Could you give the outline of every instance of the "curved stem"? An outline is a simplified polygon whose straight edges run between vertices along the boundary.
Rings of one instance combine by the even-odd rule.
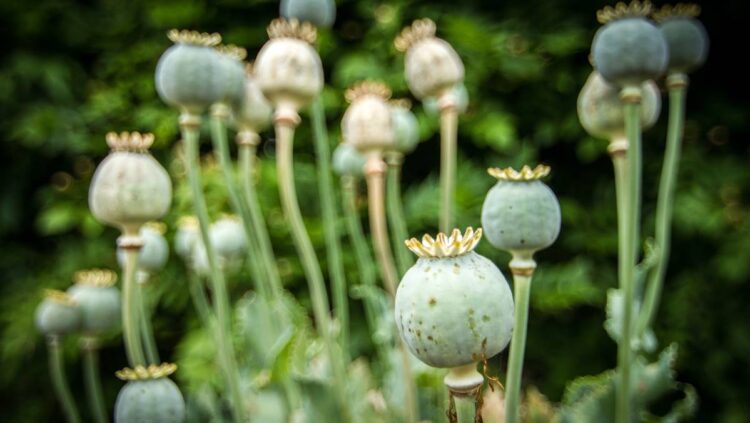
[[[210,306],[203,287],[201,279],[192,271],[188,271],[188,278],[189,290],[194,306],[195,307],[204,329],[208,330],[210,326],[210,319],[212,318]]]
[[[62,349],[60,345],[60,340],[55,334],[47,337],[48,355],[48,362],[50,375],[57,398],[61,405],[66,419],[70,423],[78,423],[81,421],[80,416],[68,386],[63,364]]]
[[[131,367],[142,366],[146,362],[140,336],[138,301],[139,303],[136,281],[136,272],[138,255],[140,250],[140,246],[134,247],[124,248],[125,260],[123,270],[124,276],[123,281],[122,316],[123,334],[126,352]]]
[[[386,160],[388,164],[386,195],[386,199],[388,215],[388,220],[391,230],[391,236],[394,243],[394,248],[397,253],[396,258],[400,275],[403,275],[414,263],[412,255],[404,245],[404,241],[408,239],[408,232],[401,197],[400,181],[401,177],[401,165],[403,161],[403,156],[399,153],[395,153],[391,152],[386,155]]]
[[[186,168],[191,191],[195,214],[199,222],[201,238],[206,250],[210,271],[210,280],[212,284],[214,308],[218,326],[214,332],[216,336],[219,362],[222,368],[231,400],[231,406],[234,422],[245,422],[245,415],[235,355],[231,343],[230,332],[231,318],[229,300],[224,276],[220,269],[216,254],[208,234],[209,218],[202,187],[200,172],[199,149],[199,134],[200,116],[184,113],[180,119],[180,124],[186,152]]]
[[[386,221],[386,214],[384,205],[385,199],[384,175],[387,169],[387,165],[382,160],[379,153],[371,153],[365,166],[365,173],[367,182],[370,225],[376,257],[379,264],[385,288],[394,299],[398,282],[398,278],[391,250]]]
[[[85,386],[87,397],[93,420],[98,423],[106,423],[108,419],[105,403],[104,401],[99,370],[99,362],[97,340],[92,337],[85,336],[81,338],[81,349],[83,361]]]
[[[453,228],[454,221],[453,212],[455,192],[456,160],[458,117],[458,111],[456,107],[452,106],[442,107],[440,119],[441,129],[441,153],[440,176],[440,231],[446,234],[450,233]]]
[[[138,298],[137,303],[139,308],[138,312],[139,312],[140,331],[146,358],[149,364],[160,364],[160,360],[157,346],[151,322],[151,306],[145,303],[147,302],[144,293],[146,288],[143,283],[138,283],[136,289],[136,294]]]

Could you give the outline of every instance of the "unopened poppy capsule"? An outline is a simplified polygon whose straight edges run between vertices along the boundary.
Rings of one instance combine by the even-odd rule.
[[[667,42],[669,53],[668,69],[669,73],[689,73],[703,65],[708,55],[709,41],[707,32],[701,22],[696,19],[700,12],[700,7],[694,4],[678,4],[675,6],[665,5],[658,11],[654,13],[654,18],[659,23],[659,27]]]
[[[169,377],[178,367],[174,364],[165,363],[160,365],[138,366],[132,369],[127,368],[116,372],[117,377],[127,382],[121,389],[116,399],[114,420],[118,423],[140,423],[144,422],[175,423],[183,423],[186,418],[186,408],[184,399],[176,384]]]
[[[56,290],[45,290],[45,297],[36,309],[35,316],[35,323],[38,330],[43,334],[49,336],[56,336],[65,335],[76,331],[80,329],[81,321],[81,311],[76,302],[69,295],[64,292]]]
[[[98,335],[118,328],[121,322],[121,298],[120,293],[115,284],[117,280],[116,274],[110,270],[100,269],[92,269],[76,272],[74,276],[75,284],[67,290],[68,295],[78,304],[81,311],[81,330],[88,335]]]

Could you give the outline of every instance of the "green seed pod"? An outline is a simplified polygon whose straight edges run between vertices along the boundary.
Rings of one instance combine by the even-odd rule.
[[[256,134],[264,130],[271,124],[273,111],[270,104],[261,91],[257,83],[251,75],[251,70],[248,68],[244,82],[244,95],[239,108],[235,114],[235,121],[239,131],[249,131]]]
[[[356,176],[362,176],[366,160],[362,154],[352,145],[348,143],[340,143],[333,152],[332,166],[335,173],[341,176],[347,175]]]
[[[280,12],[281,16],[289,20],[296,19],[302,22],[309,22],[317,27],[323,27],[327,28],[332,26],[336,17],[336,6],[334,0],[281,0],[280,5]]]
[[[406,53],[405,62],[405,76],[411,92],[418,98],[433,97],[439,98],[443,94],[462,82],[464,77],[464,66],[459,56],[449,43],[435,36],[436,27],[434,22],[429,19],[415,20],[410,27],[405,28],[397,38],[394,43],[398,50]]]
[[[416,147],[420,141],[419,134],[419,124],[416,117],[410,110],[411,104],[408,99],[400,99],[390,101],[391,114],[391,118],[393,126],[395,139],[395,149],[402,154],[407,154],[412,152]]]
[[[468,107],[469,101],[469,97],[468,92],[464,84],[462,83],[455,85],[452,89],[452,94],[455,101],[458,112],[461,114],[465,113]],[[429,116],[436,117],[440,115],[440,109],[438,99],[435,97],[428,97],[423,100],[423,106],[424,110]]]
[[[45,290],[45,298],[38,306],[35,313],[35,323],[37,328],[42,334],[50,336],[57,336],[71,333],[80,329],[81,323],[81,311],[77,304],[69,295],[64,292],[56,290]]]
[[[620,92],[619,88],[607,82],[598,72],[593,71],[587,80],[579,95],[577,105],[579,120],[586,131],[594,137],[610,140],[625,137],[624,118],[624,107],[620,97]],[[642,92],[641,109],[641,126],[644,130],[653,126],[658,119],[661,109],[661,98],[658,86],[655,82],[648,80],[641,85]]]
[[[659,27],[667,43],[669,52],[669,61],[667,67],[669,73],[688,73],[698,68],[704,64],[708,54],[709,44],[708,34],[704,26],[696,18],[700,13],[700,7],[693,4],[679,4],[675,6],[666,5],[654,14],[655,19],[660,22]]]
[[[200,237],[199,226],[197,219],[193,216],[184,216],[179,219],[177,231],[176,230],[174,241],[174,249],[177,255],[184,260],[190,259],[194,248]]]
[[[474,232],[470,227],[463,235],[456,229],[449,238],[441,233],[434,240],[426,234],[421,242],[416,239],[407,240],[407,246],[420,257],[404,276],[398,288],[395,300],[395,318],[400,335],[412,353],[423,362],[433,367],[450,368],[467,365],[496,355],[506,347],[511,337],[514,324],[514,304],[508,283],[498,268],[489,260],[473,251],[481,237],[481,229]]]
[[[81,311],[81,330],[88,335],[96,335],[114,330],[119,327],[121,320],[121,303],[120,292],[114,285],[117,279],[116,273],[108,270],[95,269],[76,272],[74,279],[76,283],[67,290],[68,295],[77,303]]]
[[[155,274],[164,268],[169,258],[169,246],[163,235],[166,230],[165,224],[157,222],[149,222],[141,228],[139,234],[143,242],[143,245],[139,252],[137,265],[139,270],[148,274]],[[125,259],[125,249],[118,248],[117,253],[118,264],[124,269]]]
[[[599,21],[605,25],[596,32],[592,45],[592,54],[594,67],[607,80],[620,86],[633,85],[638,86],[646,80],[655,79],[662,75],[666,69],[669,54],[664,36],[654,24],[645,18],[651,11],[651,3],[634,1],[627,8],[623,3],[615,9],[608,7],[597,13]]]
[[[218,55],[213,63],[214,69],[212,76],[214,85],[219,95],[218,101],[227,105],[234,109],[238,109],[243,101],[245,85],[245,71],[243,61],[247,56],[246,49],[229,44],[216,47]]]
[[[128,381],[120,391],[116,399],[114,423],[183,423],[186,419],[186,406],[182,395],[176,384],[167,377],[177,369],[175,364],[163,364],[159,366],[151,365],[146,368],[138,366],[134,369],[124,369],[116,373],[119,379]]]
[[[216,82],[216,62],[221,59],[220,54],[212,47],[220,44],[221,38],[219,34],[210,34],[184,30],[171,30],[168,34],[168,38],[175,43],[160,58],[157,64],[155,75],[155,83],[158,94],[164,102],[185,112],[200,114],[214,103],[222,99],[223,94]]]
[[[346,98],[350,105],[346,110],[342,119],[342,136],[345,142],[350,143],[363,153],[374,151],[384,151],[392,149],[395,145],[395,137],[391,109],[386,101],[390,96],[390,89],[380,82],[366,81],[355,85],[346,91]]]
[[[549,187],[539,180],[549,173],[549,167],[541,165],[532,170],[525,165],[519,173],[511,168],[501,169],[495,168],[489,169],[489,173],[499,181],[488,193],[483,204],[481,219],[483,228],[490,243],[497,248],[507,251],[537,251],[548,247],[558,238],[561,222],[561,216],[559,202]]]
[[[240,260],[247,251],[247,240],[242,222],[235,216],[226,216],[213,223],[209,229],[209,237],[217,255],[227,261]]]
[[[111,149],[110,153],[98,166],[92,179],[89,192],[89,206],[92,213],[99,221],[119,228],[125,233],[136,234],[141,226],[146,222],[159,219],[165,215],[171,203],[172,193],[171,181],[167,172],[147,151],[153,141],[153,134],[126,133],[117,134],[112,132],[105,137]]]

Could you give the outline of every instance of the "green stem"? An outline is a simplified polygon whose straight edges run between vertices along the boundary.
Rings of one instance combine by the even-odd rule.
[[[192,271],[188,271],[188,281],[190,294],[195,307],[204,329],[208,330],[210,326],[210,319],[212,318],[210,306],[204,290],[202,280]]]
[[[365,172],[368,190],[368,199],[370,226],[374,248],[384,285],[391,298],[395,298],[398,277],[392,254],[386,220],[384,175],[388,167],[378,153],[370,153],[365,168]]]
[[[50,375],[57,398],[61,405],[66,419],[70,423],[78,423],[81,421],[80,416],[68,386],[63,364],[62,349],[60,344],[60,340],[55,334],[47,337],[48,355],[48,360]]]
[[[235,422],[245,422],[245,415],[236,360],[231,342],[230,333],[231,320],[229,300],[224,275],[220,269],[217,257],[208,233],[209,223],[209,218],[202,187],[200,172],[199,147],[199,134],[200,116],[184,113],[180,119],[180,124],[186,152],[186,170],[191,189],[195,215],[199,222],[201,236],[208,259],[210,271],[210,280],[212,284],[214,309],[217,320],[217,327],[215,331],[217,341],[218,359],[224,374],[225,379],[231,400],[233,418]]]
[[[145,297],[144,292],[146,288],[143,283],[138,283],[136,289],[136,295],[138,298],[137,302],[139,309],[140,318],[139,319],[141,336],[146,357],[148,364],[160,364],[161,362],[159,357],[158,350],[151,322],[151,306],[147,304],[147,300]]]
[[[649,280],[648,287],[639,320],[638,333],[643,333],[652,323],[658,308],[670,253],[670,247],[672,208],[681,152],[681,145],[684,129],[685,101],[687,86],[687,76],[680,74],[675,74],[668,78],[669,99],[670,103],[667,142],[660,182],[656,213],[655,230],[655,242],[657,249],[658,259]]]
[[[135,248],[124,248],[125,264],[123,270],[124,275],[123,282],[122,316],[123,334],[126,352],[130,366],[133,367],[144,365],[146,361],[140,337],[140,333],[138,303],[139,302],[136,281],[136,275],[137,261],[140,247]]]
[[[447,106],[441,110],[441,153],[440,176],[440,231],[448,235],[453,228],[453,212],[455,192],[456,162],[458,111],[456,107]]]
[[[340,240],[337,230],[338,219],[336,207],[331,166],[331,153],[326,126],[324,105],[319,95],[311,104],[310,113],[315,145],[318,180],[318,190],[320,194],[323,229],[326,242],[326,249],[329,273],[332,283],[332,288],[334,312],[340,326],[340,344],[344,353],[344,359],[348,361],[349,349],[349,318],[347,286],[342,258]]]
[[[457,419],[457,423],[475,423],[475,398],[468,396],[455,396],[454,398],[456,409]]]
[[[412,255],[404,245],[404,241],[408,239],[408,232],[401,197],[400,181],[401,177],[401,165],[403,161],[403,156],[399,153],[390,152],[386,156],[386,160],[389,167],[386,178],[386,199],[389,222],[391,230],[391,235],[396,253],[396,260],[399,270],[400,275],[403,275],[414,263]]]
[[[96,338],[85,336],[81,338],[81,350],[83,359],[85,386],[87,397],[93,420],[98,423],[106,423],[108,419],[106,408],[104,400],[99,371],[98,342]]]

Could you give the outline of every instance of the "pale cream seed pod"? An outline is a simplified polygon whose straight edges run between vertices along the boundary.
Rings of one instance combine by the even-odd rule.
[[[392,149],[395,144],[395,135],[393,125],[392,111],[387,101],[390,96],[390,88],[379,82],[365,81],[352,86],[346,93],[346,98],[350,103],[342,119],[342,135],[344,140],[354,146],[364,154],[383,151]]]

